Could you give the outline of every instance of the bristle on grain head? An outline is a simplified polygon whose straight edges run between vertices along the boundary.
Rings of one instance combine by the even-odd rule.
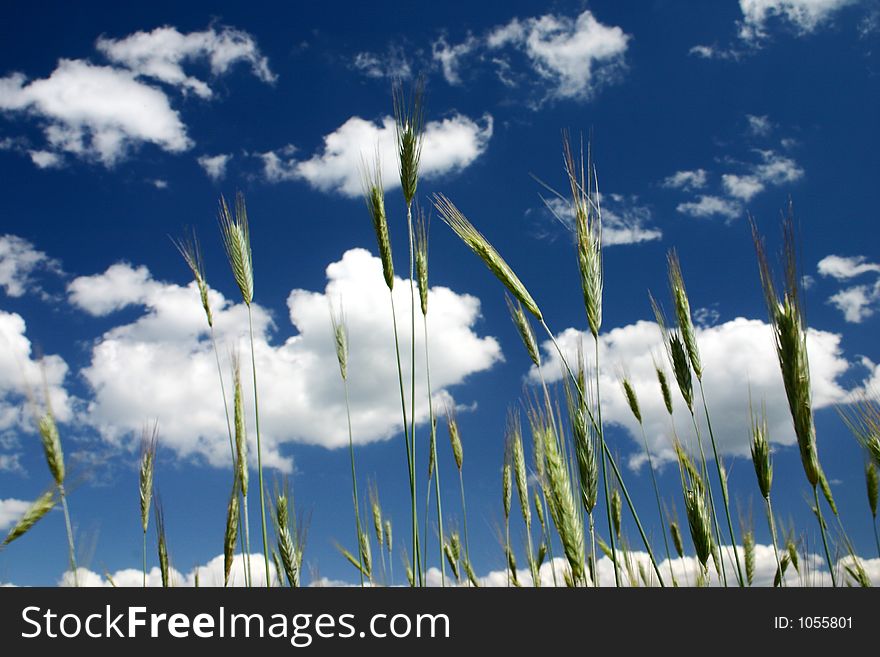
[[[678,257],[674,249],[668,253],[668,270],[669,286],[673,299],[678,325],[689,360],[697,379],[702,379],[702,365],[696,339],[696,332],[692,319],[689,301],[684,282]]]
[[[531,528],[531,511],[529,503],[528,481],[519,415],[509,411],[507,425],[507,432],[510,449],[510,458],[513,468],[513,473],[522,515],[527,528]]]
[[[691,535],[698,559],[705,569],[713,549],[713,541],[709,508],[704,494],[701,490],[692,488],[684,491],[685,508]]]
[[[38,429],[41,441],[48,467],[53,478],[58,486],[63,485],[65,477],[65,469],[64,458],[60,440],[60,437],[54,417],[50,409],[38,421]]]
[[[238,286],[245,304],[249,306],[253,302],[254,288],[254,275],[249,226],[244,196],[239,192],[236,196],[234,215],[229,209],[224,197],[220,197],[219,214],[219,219],[225,250],[236,282]]]
[[[420,162],[424,131],[424,97],[425,87],[424,78],[420,77],[415,83],[409,94],[405,94],[402,84],[397,81],[393,87],[393,102],[396,132],[398,162],[401,186],[406,204],[410,206],[415,196],[418,183]]]
[[[454,458],[458,470],[461,471],[463,463],[463,448],[454,408],[447,406],[446,411],[447,423],[449,436]]]
[[[233,352],[232,358],[233,370],[235,447],[236,453],[236,468],[242,495],[247,496],[249,472],[248,459],[248,445],[244,411],[243,393],[242,389],[240,360],[237,353]]]
[[[536,367],[540,367],[541,363],[540,354],[535,336],[528,318],[523,310],[522,303],[518,301],[514,302],[509,295],[505,294],[505,299],[512,319],[516,327],[525,348],[532,362]]]
[[[347,369],[349,348],[348,343],[348,333],[343,310],[341,304],[336,308],[330,307],[331,323],[333,334],[335,350],[342,380],[347,380]]]
[[[684,339],[679,328],[673,329],[667,325],[664,313],[658,302],[654,299],[653,295],[649,295],[656,321],[661,331],[664,345],[673,374],[683,399],[687,406],[689,411],[693,412],[694,394],[691,365]]]
[[[194,228],[191,236],[179,239],[172,238],[172,242],[181,255],[192,274],[199,291],[201,301],[209,327],[213,327],[213,315],[209,301],[208,288],[206,281],[203,259],[199,243]]]
[[[637,396],[631,382],[627,377],[623,377],[621,383],[626,401],[633,415],[639,424],[642,425],[642,416]]]
[[[227,516],[224,537],[224,586],[228,586],[233,563],[240,519],[240,510],[238,480],[236,475],[234,481],[227,508]]]
[[[505,454],[502,469],[502,497],[504,516],[506,520],[509,519],[512,500],[512,446],[510,436],[507,436],[505,440]]]
[[[383,276],[389,290],[393,290],[394,280],[394,270],[388,222],[385,208],[384,189],[381,171],[381,162],[377,151],[373,165],[363,164],[363,187],[365,200],[372,222],[383,269]]]
[[[521,281],[497,251],[488,241],[454,205],[449,199],[440,194],[434,194],[434,204],[443,220],[476,255],[482,259],[484,263],[517,300],[539,320],[543,319],[542,314],[536,303]]]
[[[753,417],[752,425],[751,455],[762,497],[768,500],[770,493],[773,473],[766,416],[763,412],[760,417]]]
[[[152,429],[145,428],[142,435],[141,444],[141,454],[139,468],[139,481],[140,509],[143,533],[147,531],[149,520],[154,481],[154,470],[158,438],[158,426],[155,422]]]
[[[661,389],[661,393],[666,410],[671,417],[673,413],[672,399],[667,377],[664,370],[655,364],[655,372]]]
[[[420,300],[420,305],[423,316],[427,316],[429,291],[428,280],[428,222],[421,207],[417,207],[414,240],[416,277]]]

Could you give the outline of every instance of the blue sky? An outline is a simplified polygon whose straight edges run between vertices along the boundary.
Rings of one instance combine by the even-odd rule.
[[[402,200],[391,154],[391,79],[425,74],[427,128],[419,200],[427,207],[430,192],[444,192],[491,239],[538,300],[551,328],[571,347],[585,324],[571,234],[545,209],[535,177],[562,189],[561,130],[592,135],[605,215],[605,293],[602,353],[607,432],[641,508],[654,508],[637,429],[617,388],[625,368],[640,394],[666,500],[683,512],[651,358],[662,355],[646,292],[665,297],[665,253],[677,247],[701,331],[709,402],[743,514],[752,506],[759,542],[768,542],[747,451],[748,393],[767,400],[776,455],[776,501],[781,519],[814,529],[776,365],[747,220],[750,212],[776,252],[780,212],[791,196],[799,224],[820,454],[858,552],[874,551],[859,449],[833,409],[880,378],[876,337],[880,276],[874,196],[877,175],[880,5],[870,0],[746,0],[705,3],[657,2],[443,3],[433,7],[386,2],[278,7],[277,3],[109,5],[7,6],[0,31],[0,159],[5,203],[0,233],[0,454],[0,530],[50,482],[24,397],[27,386],[40,386],[38,356],[45,355],[48,381],[72,475],[71,508],[83,565],[100,574],[140,567],[140,541],[135,468],[141,426],[158,420],[160,439],[157,485],[164,500],[173,564],[184,575],[221,552],[229,472],[225,421],[203,317],[186,268],[167,238],[194,226],[202,241],[223,359],[241,339],[246,317],[223,254],[216,218],[218,197],[246,194],[256,269],[255,314],[270,482],[287,475],[299,507],[311,520],[305,561],[314,578],[354,581],[355,575],[333,546],[352,534],[344,410],[330,335],[328,301],[342,300],[351,329],[352,401],[361,491],[374,479],[400,546],[406,542],[408,505],[387,299],[368,214],[360,197],[360,162],[381,146],[397,273],[404,273],[407,243]],[[431,224],[431,354],[435,388],[460,410],[473,563],[479,574],[502,570],[500,482],[505,416],[535,379],[506,311],[502,288],[441,221]],[[66,568],[63,520],[54,513],[0,555],[0,583],[55,584]],[[454,465],[443,430],[439,457],[445,481],[454,482]],[[457,493],[451,486],[443,500],[452,522],[461,524]],[[549,350],[547,376],[559,380]]]

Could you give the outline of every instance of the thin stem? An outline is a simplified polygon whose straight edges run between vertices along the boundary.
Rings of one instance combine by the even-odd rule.
[[[64,514],[68,541],[69,555],[69,560],[73,575],[74,583],[74,587],[79,587],[78,580],[78,574],[75,556],[74,542],[72,528],[67,500],[63,484],[59,484],[58,488]]]
[[[147,557],[147,541],[146,530],[143,533],[143,588],[146,588],[147,584],[147,563],[146,565]]]
[[[702,378],[698,376],[698,381],[712,447],[723,500],[729,533],[733,550],[738,582],[740,587],[744,587],[745,583],[738,553],[736,536],[734,532],[729,505],[729,500],[727,488],[722,470],[710,417],[703,386]]]
[[[555,565],[555,560],[552,545],[552,536],[547,528],[547,520],[542,525],[543,534],[546,544],[551,566],[551,571],[553,579],[554,587],[558,587],[557,575]],[[542,506],[544,509],[544,518],[548,519],[547,511],[546,498],[543,494],[543,486],[542,489]]]
[[[434,436],[431,442],[432,458],[435,465],[434,469],[436,496],[436,501],[439,535],[439,557],[441,568],[441,586],[445,587],[445,562],[443,552],[444,536],[442,510],[440,476],[439,463],[437,458],[435,420],[433,405],[431,384],[427,317],[423,315],[424,340],[425,346],[426,372],[428,391],[430,433]],[[427,547],[427,529],[425,539]],[[430,496],[430,481],[429,483],[429,498]],[[427,521],[427,509],[426,511],[426,523]]]
[[[818,492],[818,487],[814,485],[813,488],[816,513],[818,521],[827,563],[828,565],[833,587],[837,587],[837,580],[834,567],[832,563],[826,532],[825,524],[819,501]]]
[[[470,560],[469,551],[468,525],[466,503],[463,479],[463,474],[462,469],[459,469],[459,475],[461,498],[463,517],[463,525],[465,544],[465,555],[468,565],[472,565]]]
[[[267,527],[266,523],[265,504],[263,473],[261,455],[261,438],[259,418],[258,393],[254,343],[253,334],[252,311],[250,304],[248,304],[248,315],[254,392],[256,437],[257,447],[258,473],[260,500],[261,522],[264,558],[265,562],[266,584],[267,588],[271,587],[271,583],[269,575],[271,571],[269,561]]]
[[[362,567],[358,569],[360,576],[360,586],[364,587],[363,568],[363,551],[360,546],[362,533],[359,510],[359,495],[358,495],[352,432],[348,386],[347,379],[343,378],[349,439],[349,446],[351,466],[352,486],[354,507],[356,523],[356,536],[359,553],[359,561]]]
[[[242,494],[243,502],[242,506],[243,518],[243,530],[245,546],[245,553],[244,557],[246,570],[246,585],[248,588],[252,587],[252,581],[251,560],[249,536],[249,525],[248,502],[248,498],[247,494]]]
[[[876,545],[877,545],[878,555],[880,555],[880,533],[878,533],[878,526],[876,518],[872,516],[872,524]]]
[[[511,567],[509,555],[511,551],[510,542],[509,520],[509,516],[505,516],[505,548],[506,552],[505,556],[507,563],[507,587],[509,588],[511,584],[511,578],[510,569]]]
[[[598,564],[596,558],[596,549],[595,530],[593,513],[591,510],[588,514],[591,549],[591,555],[594,586],[599,587],[600,585],[598,568]]]
[[[784,578],[781,565],[781,561],[779,555],[776,530],[775,525],[775,520],[769,495],[765,500],[766,506],[766,510],[774,551],[774,553],[777,565],[777,571],[780,577],[780,587],[784,587]]]
[[[617,565],[617,556],[616,543],[612,523],[612,515],[610,503],[610,497],[607,476],[606,452],[608,451],[606,446],[602,429],[600,388],[599,359],[598,338],[594,336],[595,369],[596,389],[597,424],[597,431],[603,450],[601,462],[601,470],[610,544],[612,555],[612,559],[614,566],[615,584],[616,588],[621,586],[619,571]]]
[[[644,426],[641,421],[639,423],[648,461],[651,478],[655,494],[661,530],[663,537],[665,550],[670,572],[671,579],[674,580],[674,573],[672,567],[671,555],[668,542],[668,538],[665,529],[665,520],[662,508],[661,499],[654,469],[652,455],[649,446]]]
[[[419,540],[416,495],[416,472],[415,468],[416,456],[415,424],[416,376],[415,318],[414,248],[414,237],[411,204],[407,202],[406,206],[409,241],[409,282],[411,298],[411,396],[410,419],[411,424],[410,433],[410,467],[412,471],[411,478],[411,501],[413,536],[414,572],[418,574],[419,586],[424,586],[424,578],[419,547]]]
[[[724,551],[721,547],[721,539],[720,526],[718,522],[711,482],[708,481],[708,470],[707,461],[705,455],[701,433],[692,407],[690,410],[692,422],[697,439],[703,475],[706,479],[706,488],[708,492],[709,500],[709,504],[712,512],[714,533],[716,537],[718,545],[719,558],[721,563],[721,571],[719,574],[726,588],[727,584],[726,570],[724,566]]]

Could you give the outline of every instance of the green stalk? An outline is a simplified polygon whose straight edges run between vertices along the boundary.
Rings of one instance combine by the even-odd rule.
[[[59,484],[58,487],[64,515],[68,541],[69,555],[69,560],[73,575],[74,583],[74,587],[79,587],[73,535],[68,506],[65,491],[63,484]]]
[[[609,535],[609,540],[612,553],[612,560],[614,565],[615,583],[616,588],[621,586],[619,573],[617,565],[616,546],[614,532],[612,528],[612,516],[611,512],[609,490],[607,478],[607,472],[606,455],[607,449],[602,428],[601,413],[599,366],[599,361],[598,338],[594,335],[595,371],[596,383],[597,417],[596,428],[603,450],[601,465],[601,469],[605,504]]]
[[[596,558],[596,547],[595,530],[593,513],[589,511],[588,515],[591,547],[591,557],[593,566],[594,584],[595,587],[599,587],[600,583],[599,581],[598,566]]]
[[[782,574],[781,560],[779,556],[777,538],[774,516],[770,499],[769,496],[765,498],[766,510],[774,551],[778,571],[780,575],[780,587],[784,587],[784,578]]]
[[[718,522],[711,483],[708,479],[708,470],[707,461],[705,456],[701,434],[693,409],[691,409],[691,416],[693,425],[697,439],[701,461],[701,465],[703,472],[703,476],[706,477],[706,487],[709,499],[709,503],[712,513],[714,533],[717,539],[721,569],[721,577],[725,587],[728,585],[724,563],[724,551],[721,547],[721,537],[720,526]]]
[[[261,526],[262,531],[263,549],[265,563],[266,583],[267,588],[271,587],[271,583],[269,577],[271,571],[269,559],[267,529],[265,513],[265,502],[263,472],[261,458],[261,438],[259,417],[257,379],[253,333],[252,314],[251,304],[248,304],[248,314],[254,391],[255,411],[255,423],[257,443],[258,474],[260,494]]]
[[[147,541],[146,530],[143,533],[143,588],[146,588],[147,584]]]
[[[414,245],[411,201],[406,206],[407,222],[409,242],[409,254],[410,274],[409,281],[411,297],[411,368],[410,445],[409,462],[411,473],[410,477],[411,481],[412,540],[414,559],[414,571],[418,576],[419,586],[424,586],[424,574],[422,568],[419,541],[416,495],[416,472],[415,468],[416,458],[415,423],[416,367],[415,330],[415,292],[414,269]]]
[[[821,511],[818,494],[818,486],[813,486],[814,497],[816,513],[818,521],[827,563],[829,568],[829,572],[832,580],[832,586],[837,588],[837,580],[830,553],[826,532],[825,524],[823,515]]]
[[[665,522],[659,490],[657,482],[651,453],[642,421],[639,422],[647,457],[658,510],[658,515],[664,540],[664,545],[669,566],[671,580],[674,580],[674,573],[672,567],[671,554],[669,549],[668,538],[665,529]]]
[[[428,343],[428,331],[426,315],[423,315],[423,321],[426,363],[426,373],[428,390],[429,418],[431,432],[435,435],[430,446],[433,452],[432,457],[435,465],[434,469],[436,496],[436,504],[439,533],[439,556],[441,568],[441,586],[445,587],[445,562],[443,551],[444,535],[442,513],[441,490],[439,466],[436,449],[436,432],[434,427],[435,419],[433,406]],[[427,529],[425,536],[427,548]],[[428,497],[430,498],[430,480]],[[426,524],[427,522],[427,508],[426,510]]]
[[[876,518],[872,518],[872,523],[876,545],[877,545],[878,555],[880,555],[880,533],[878,533],[878,528]]]
[[[359,495],[358,495],[352,432],[348,386],[347,379],[343,378],[345,398],[348,428],[351,468],[353,497],[356,525],[356,532],[357,544],[359,547],[359,561],[363,565],[363,552],[360,547],[362,534],[361,527],[359,509]],[[358,568],[360,576],[360,586],[364,587],[363,568]]]
[[[243,499],[242,510],[243,530],[245,546],[245,553],[244,557],[246,576],[246,585],[248,588],[252,587],[251,556],[250,551],[249,532],[248,497],[246,493],[242,494]]]
[[[547,527],[549,520],[545,520],[545,523],[542,524],[542,530],[544,539],[546,544],[551,567],[551,572],[554,584],[554,588],[558,587],[558,583],[552,544],[552,536]],[[541,501],[544,508],[544,519],[548,518],[548,514],[546,502],[546,497],[543,493],[543,485],[542,488],[542,496]]]
[[[467,514],[465,494],[463,480],[463,474],[462,469],[459,469],[459,475],[461,498],[463,517],[463,525],[465,544],[465,557],[468,564],[471,564],[469,553],[468,523],[467,518]]]
[[[721,489],[725,512],[734,555],[738,582],[740,587],[744,587],[745,583],[738,553],[736,536],[733,528],[729,505],[729,500],[728,493],[721,467],[707,404],[702,381],[702,377],[698,377],[698,381],[700,389],[703,407],[705,413],[718,476]]]

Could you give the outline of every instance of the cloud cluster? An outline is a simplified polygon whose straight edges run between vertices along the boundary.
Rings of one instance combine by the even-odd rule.
[[[294,147],[261,153],[264,177],[269,181],[303,180],[316,189],[326,192],[334,192],[351,197],[359,196],[363,192],[363,163],[372,163],[378,154],[382,169],[382,180],[387,190],[399,187],[395,122],[391,116],[384,116],[378,123],[358,117],[352,117],[331,133],[323,137],[323,148],[307,159],[298,158]],[[486,149],[493,133],[493,118],[487,113],[479,121],[457,113],[440,120],[425,123],[420,172],[428,179],[462,171],[471,165]]]
[[[880,302],[880,275],[870,284],[851,285],[840,290],[829,298],[828,302],[842,312],[846,321],[853,323],[860,323],[870,316],[874,315]],[[869,274],[880,274],[880,264],[868,262],[866,256],[858,256],[846,257],[834,255],[829,255],[819,261],[817,268],[820,275],[824,277],[830,277],[839,282],[846,281]]]
[[[144,308],[140,316],[105,333],[93,346],[89,364],[81,373],[91,389],[86,417],[109,443],[133,450],[144,422],[158,420],[162,446],[183,458],[196,457],[214,466],[229,463],[228,439],[214,357],[196,287],[156,282],[146,269],[117,263],[102,274],[75,279],[69,286],[70,302],[89,313],[104,316],[130,305]],[[293,289],[288,299],[289,318],[295,333],[275,340],[273,320],[258,304],[253,307],[264,464],[290,472],[292,460],[281,452],[285,443],[298,442],[334,448],[348,444],[344,399],[330,326],[329,304],[343,309],[350,338],[349,379],[354,440],[357,445],[389,438],[398,431],[400,412],[389,297],[382,278],[380,261],[362,249],[351,249],[327,268],[327,287],[321,292]],[[486,370],[502,357],[496,339],[478,336],[473,329],[481,314],[477,298],[438,286],[431,289],[429,320],[432,384],[437,395],[474,373]],[[229,350],[240,351],[245,373],[250,372],[246,307],[210,291],[221,361],[229,392]],[[408,287],[399,279],[394,292],[398,314],[409,316]],[[427,390],[418,376],[416,419],[422,423],[427,417]],[[421,330],[416,335],[417,371],[424,372],[424,345]],[[401,328],[401,351],[409,353],[410,333]],[[246,403],[252,416],[250,376],[244,382]],[[248,433],[254,441],[254,427]]]
[[[637,197],[626,197],[621,194],[601,194],[602,236],[603,246],[626,245],[662,239],[662,232],[659,228],[652,226],[652,212],[648,206],[640,205]],[[553,197],[545,200],[546,210],[570,230],[574,232],[574,211],[570,202],[557,197]]]
[[[0,531],[5,531],[14,525],[30,506],[31,502],[11,498],[9,499],[0,499]]]
[[[508,22],[494,27],[481,36],[470,35],[460,43],[450,44],[445,37],[437,38],[432,47],[433,58],[450,85],[462,84],[461,72],[465,66],[473,67],[474,62],[491,61],[500,80],[509,86],[523,86],[539,89],[542,97],[535,106],[548,99],[588,100],[605,84],[617,78],[623,65],[630,38],[620,27],[603,24],[587,9],[575,17],[549,13],[541,16],[523,19],[515,18]],[[511,57],[524,58],[528,68],[527,75],[514,75]]]
[[[225,177],[227,165],[233,156],[230,154],[219,154],[212,156],[204,155],[197,158],[197,162],[203,169],[210,179],[217,181],[221,180]]]
[[[784,446],[796,444],[778,365],[770,326],[765,321],[737,318],[714,326],[697,327],[697,337],[704,366],[704,383],[719,452],[725,455],[746,456],[749,452],[749,405],[766,403],[770,440],[777,445]],[[676,386],[669,370],[659,328],[654,322],[640,321],[634,324],[613,329],[600,336],[600,374],[603,420],[625,428],[633,440],[630,466],[637,467],[645,462],[641,431],[623,395],[620,377],[625,372],[637,393],[649,446],[656,460],[663,462],[676,459],[672,448],[673,428],[663,403],[655,370],[655,362],[666,370],[670,385]],[[807,339],[810,362],[814,409],[820,409],[844,402],[849,395],[838,379],[851,368],[842,351],[840,335],[811,329]],[[695,448],[690,416],[677,390],[673,388],[675,429],[686,445]],[[589,334],[570,328],[558,334],[557,339],[570,364],[577,362],[578,344],[590,345],[592,338]],[[545,353],[543,372],[548,381],[558,381],[562,375],[562,362],[549,340],[543,346]],[[529,375],[533,382],[539,381],[539,374],[534,366]]]
[[[21,147],[39,168],[61,166],[66,155],[112,167],[140,145],[151,144],[170,153],[187,151],[193,144],[179,112],[173,108],[171,98],[156,82],[209,99],[214,95],[207,83],[185,72],[182,65],[206,61],[215,76],[226,73],[237,62],[248,61],[254,74],[265,82],[273,81],[274,77],[251,35],[231,27],[184,34],[172,27],[164,27],[148,32],[138,32],[121,39],[99,38],[95,46],[111,65],[99,65],[84,59],[61,59],[53,72],[46,78],[29,80],[20,72],[0,79],[0,110],[36,119],[43,132],[46,144],[38,148]]]
[[[853,4],[859,0],[740,0],[739,4],[743,17],[739,25],[739,37],[746,42],[755,43],[767,38],[767,27],[771,21],[777,19],[788,24],[801,34],[808,34],[825,24],[843,7]]]

